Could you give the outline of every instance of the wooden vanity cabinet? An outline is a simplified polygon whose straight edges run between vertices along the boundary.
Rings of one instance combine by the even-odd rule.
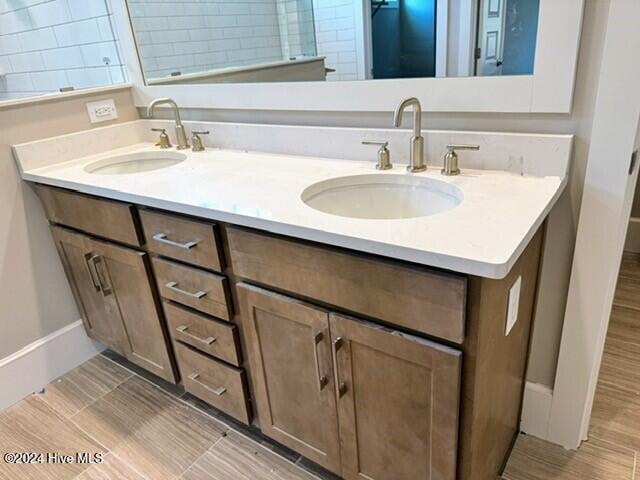
[[[34,189],[41,201],[47,217],[51,223],[67,226],[93,235],[136,247],[142,245],[142,236],[136,221],[136,210],[135,205],[81,194],[67,190],[43,185],[35,185]]]
[[[330,313],[330,327],[335,359],[335,374],[337,386],[339,427],[342,453],[342,475],[345,480],[455,480],[456,474],[461,363],[461,351],[339,314]]]
[[[164,329],[149,278],[149,265],[146,253],[94,239],[89,236],[58,226],[52,226],[52,232],[70,284],[83,319],[88,335],[124,356],[132,362],[175,384],[176,379]]]
[[[329,311],[265,289],[242,283],[237,286],[255,388],[254,394],[262,431],[266,434],[348,480],[455,480],[457,450],[461,352],[423,339]]]
[[[98,256],[92,249],[92,243],[90,237],[61,227],[53,226],[51,231],[67,277],[82,317],[86,332],[89,336],[122,355],[126,355],[126,332],[119,316],[115,302],[115,296],[107,293],[101,285],[97,274]]]
[[[174,383],[178,366],[185,389],[239,420],[259,427],[265,434],[347,480],[495,480],[519,430],[525,375],[544,229],[536,233],[505,278],[497,280],[447,272],[238,227],[179,216],[39,185],[37,189],[52,225],[53,236],[89,335],[138,365]],[[521,285],[516,324],[508,333],[505,329],[511,287]],[[172,355],[159,297],[163,299],[176,357]]]
[[[254,384],[254,393],[256,408],[260,417],[260,427],[264,433],[333,472],[340,473],[340,456],[337,413],[328,311],[270,291],[246,284],[239,284],[237,290],[242,311],[242,327],[245,331]]]
[[[296,295],[310,304],[317,303],[328,311],[330,336],[334,347],[333,366],[339,424],[341,471],[333,470],[347,480],[495,480],[499,475],[519,428],[543,232],[538,231],[505,278],[498,280],[453,274],[231,226],[225,229],[233,274],[242,282],[236,285],[241,306],[240,324],[250,365],[259,424],[267,434],[313,459],[302,446],[305,437],[296,438],[269,417],[275,403],[280,411],[293,404],[297,393],[272,395],[273,387],[288,392],[300,388],[279,373],[278,364],[296,363],[298,373],[315,367],[307,332],[298,343],[286,326],[294,324],[290,307],[280,309],[280,313],[264,321],[264,299],[247,295],[247,282],[282,293],[261,294],[297,303]],[[510,290],[518,281],[521,286],[516,325],[509,333],[505,332]],[[262,347],[267,344],[275,351],[280,340],[279,363],[265,360]],[[287,334],[285,339],[268,338],[275,325]],[[342,315],[338,310],[376,320],[366,322]],[[297,313],[294,321],[310,323],[310,314]],[[415,332],[413,336],[393,329],[402,328]],[[328,422],[333,422],[333,416],[324,414]]]

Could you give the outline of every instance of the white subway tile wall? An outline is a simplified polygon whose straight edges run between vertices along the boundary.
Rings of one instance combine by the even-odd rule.
[[[111,23],[111,13],[106,0],[0,0],[0,100],[22,98],[56,92],[63,88],[72,87],[76,89],[121,83],[126,80],[117,41]]]
[[[310,0],[171,0],[167,1],[149,0],[128,0],[129,10],[136,35],[142,65],[147,78],[160,78],[179,72],[183,74],[207,71],[232,66],[239,66],[283,60],[294,56],[315,55],[315,46],[313,40],[313,18]]]
[[[129,0],[128,5],[146,78],[162,78],[178,72],[182,74],[201,72],[227,67],[248,65],[316,55],[327,56],[327,66],[337,71],[328,75],[328,80],[358,80],[356,32],[357,9],[355,0]]]
[[[337,70],[327,75],[328,81],[364,80],[358,76],[356,25],[357,15],[361,14],[357,8],[355,0],[313,0],[313,5],[316,36],[317,54],[326,57],[326,67]],[[358,39],[361,43],[365,39]]]

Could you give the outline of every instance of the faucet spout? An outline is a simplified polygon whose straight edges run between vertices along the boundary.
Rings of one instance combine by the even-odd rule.
[[[421,130],[422,110],[420,101],[416,97],[412,97],[406,99],[402,101],[395,111],[394,120],[394,126],[397,128],[401,127],[403,115],[406,109],[410,106],[412,106],[414,111],[414,136],[417,137],[421,136]]]
[[[189,147],[184,127],[182,123],[178,106],[174,100],[170,98],[158,98],[150,102],[147,108],[147,117],[153,118],[155,108],[159,105],[167,104],[172,107],[175,123],[175,130],[178,144],[176,149],[185,149]]]
[[[402,101],[395,111],[394,120],[394,126],[398,129],[401,125],[404,112],[409,106],[413,106],[414,116],[414,130],[410,145],[410,163],[407,167],[407,170],[412,173],[426,171],[426,166],[424,160],[424,139],[421,134],[422,127],[421,123],[422,117],[422,110],[419,98],[411,97]]]

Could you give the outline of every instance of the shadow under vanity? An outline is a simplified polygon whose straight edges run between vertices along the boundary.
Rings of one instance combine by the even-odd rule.
[[[412,480],[496,479],[518,431],[544,228],[540,228],[506,276],[500,280],[455,273],[232,225],[38,184],[34,186],[43,203],[62,262],[89,335],[141,367],[170,382],[181,383],[187,391],[242,422],[257,426],[263,433],[345,479]],[[507,336],[505,329],[511,286],[522,278],[516,324]]]

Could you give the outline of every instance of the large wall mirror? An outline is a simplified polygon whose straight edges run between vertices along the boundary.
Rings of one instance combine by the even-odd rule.
[[[569,113],[571,109],[585,0],[162,0],[120,0],[113,4],[122,42],[137,106],[143,106],[155,97],[172,96],[181,107],[262,110],[392,112],[404,96],[418,96],[425,112],[526,112]]]
[[[128,8],[144,76],[147,85],[316,81],[341,81],[417,78],[515,75],[532,75],[534,67],[540,0],[200,0],[171,0],[160,3],[155,0],[128,0]]]

